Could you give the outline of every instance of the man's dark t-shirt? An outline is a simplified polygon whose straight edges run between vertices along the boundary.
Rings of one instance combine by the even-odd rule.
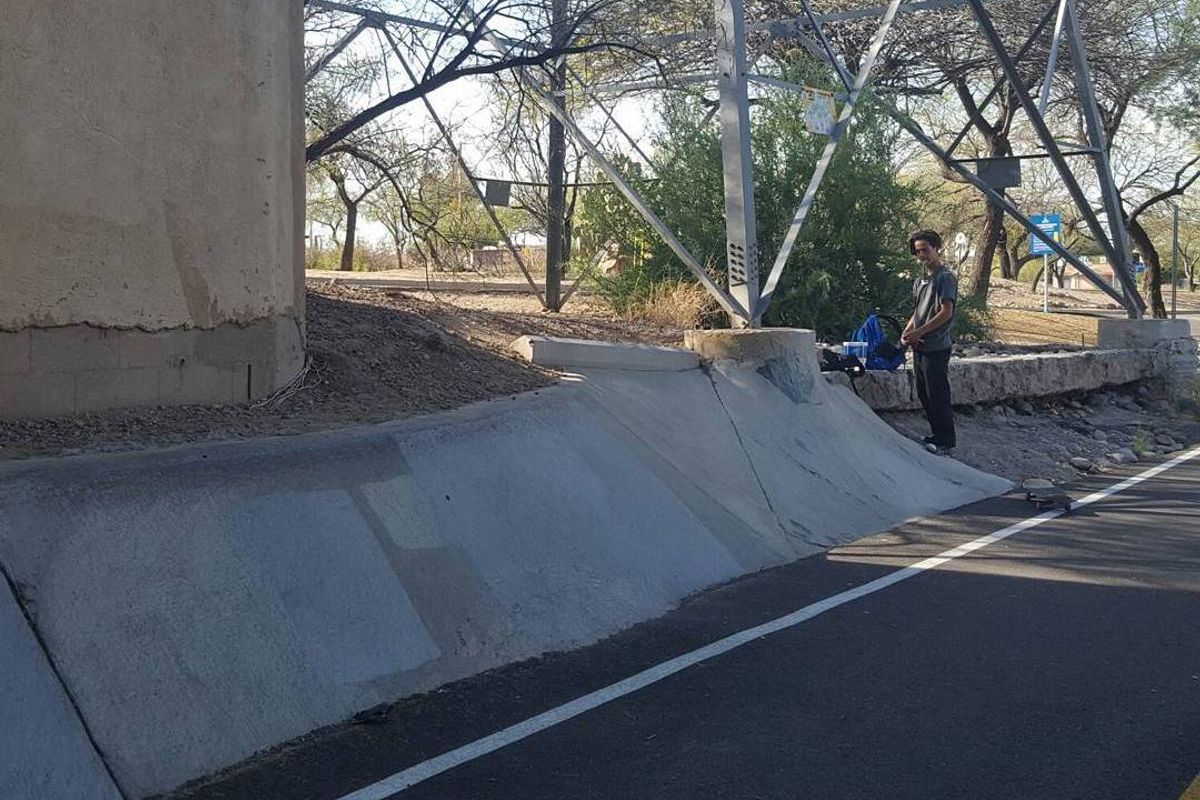
[[[917,326],[924,325],[937,314],[943,302],[949,300],[955,313],[957,301],[957,280],[953,272],[943,266],[931,276],[923,274],[914,281],[913,292],[915,304],[915,322]],[[949,320],[940,327],[927,333],[922,337],[923,341],[917,348],[923,352],[931,352],[949,349],[951,345],[951,330],[954,320],[954,313]]]

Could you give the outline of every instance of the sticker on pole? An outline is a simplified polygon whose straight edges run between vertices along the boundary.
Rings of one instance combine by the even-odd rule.
[[[803,91],[801,96],[806,107],[804,119],[808,131],[815,134],[826,135],[831,135],[835,125],[835,118],[834,97],[832,93],[807,87]]]
[[[1060,214],[1035,214],[1030,218],[1034,225],[1049,236],[1057,243],[1061,243],[1061,232],[1062,222]],[[1037,236],[1030,234],[1030,255],[1046,255],[1054,252],[1050,245]]]

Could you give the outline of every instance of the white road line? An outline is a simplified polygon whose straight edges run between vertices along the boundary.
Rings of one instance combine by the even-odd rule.
[[[701,648],[679,656],[458,748],[418,764],[340,798],[338,800],[382,800],[430,778],[488,754],[660,681],[692,666],[733,650],[758,639],[797,625],[830,610],[883,589],[1063,515],[1063,509],[1045,512],[906,567],[870,582],[819,601],[776,619],[731,635]],[[1074,502],[1072,509],[1089,505],[1139,484],[1200,455],[1199,447],[1180,456]]]

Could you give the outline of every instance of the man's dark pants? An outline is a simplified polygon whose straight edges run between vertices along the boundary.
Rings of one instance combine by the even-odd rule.
[[[948,366],[951,354],[951,348],[937,351],[926,352],[914,351],[914,369],[917,393],[930,425],[934,443],[939,446],[953,448],[956,444],[956,437],[948,374]]]

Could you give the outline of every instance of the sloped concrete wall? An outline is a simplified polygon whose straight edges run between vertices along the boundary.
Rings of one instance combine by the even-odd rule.
[[[255,752],[383,702],[527,656],[579,646],[665,612],[687,593],[896,524],[913,515],[953,507],[1006,489],[1008,483],[923,451],[887,428],[846,390],[733,362],[706,372],[642,373],[596,370],[549,391],[445,415],[348,432],[132,454],[11,463],[0,466],[0,558],[28,593],[37,624],[119,782],[132,798],[159,792],[242,760]]]
[[[302,3],[273,0],[212,3],[163,3],[156,0],[4,0],[0,10],[0,242],[0,415],[64,414],[126,405],[233,402],[263,395],[291,378],[303,363],[303,260]]]
[[[48,800],[52,798],[85,798],[89,800],[122,800],[87,738],[84,728],[57,680],[5,581],[0,580],[0,796],[6,800]]]

